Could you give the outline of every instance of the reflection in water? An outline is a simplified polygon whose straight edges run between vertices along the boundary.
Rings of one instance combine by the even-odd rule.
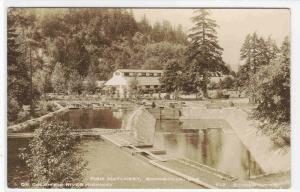
[[[195,161],[220,170],[234,176],[241,178],[249,178],[249,174],[251,176],[262,174],[263,172],[257,163],[252,158],[250,153],[234,133],[228,126],[228,124],[224,124],[224,126],[218,128],[216,127],[222,125],[222,122],[218,121],[214,122],[213,120],[208,124],[203,125],[204,120],[199,120],[198,123],[201,128],[198,133],[188,133],[184,134],[182,129],[186,129],[186,127],[197,129],[197,120],[193,120],[189,122],[191,120],[184,120],[180,122],[177,120],[163,120],[157,123],[155,138],[155,146],[166,150],[168,154],[178,157],[185,158]],[[209,125],[215,128],[202,128]]]
[[[204,164],[207,164],[208,157],[207,156],[207,147],[209,146],[208,143],[207,133],[207,129],[204,129],[202,130],[203,134],[203,138],[201,143],[202,155],[202,159]]]
[[[71,110],[62,115],[61,119],[70,122],[73,126],[84,129],[95,128],[102,128],[117,129],[122,127],[122,119],[128,114],[128,110],[121,109],[114,111],[107,109],[78,109],[74,110]]]

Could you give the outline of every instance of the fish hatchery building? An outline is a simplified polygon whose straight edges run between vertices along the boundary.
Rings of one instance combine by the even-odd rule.
[[[163,70],[151,70],[131,69],[118,69],[113,73],[113,77],[106,82],[105,85],[106,87],[113,88],[115,92],[116,93],[122,98],[127,97],[130,95],[132,82],[135,81],[137,86],[139,90],[141,90],[145,92],[157,92],[161,90],[161,87],[162,89],[159,78],[160,79],[163,73]]]

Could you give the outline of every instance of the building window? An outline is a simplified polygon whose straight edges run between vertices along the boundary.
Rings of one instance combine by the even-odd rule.
[[[158,85],[154,85],[154,88],[158,88]]]
[[[162,74],[161,73],[157,73],[157,76],[161,77]]]
[[[154,74],[153,73],[149,73],[149,76],[154,76]]]
[[[124,76],[127,76],[125,77],[129,76],[129,73],[124,73]]]
[[[145,88],[149,89],[150,87],[150,85],[146,85]]]
[[[140,76],[146,76],[146,73],[140,73]]]

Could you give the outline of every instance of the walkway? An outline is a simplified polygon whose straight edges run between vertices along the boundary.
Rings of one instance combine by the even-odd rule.
[[[84,183],[88,183],[92,185],[97,185],[101,187],[97,187],[90,186],[90,188],[147,188],[160,188],[165,189],[169,188],[174,189],[198,189],[204,187],[187,181],[180,177],[167,172],[147,162],[143,156],[132,154],[123,149],[109,143],[97,140],[90,140],[84,141],[80,147],[86,160],[88,161],[88,170],[86,174]]]

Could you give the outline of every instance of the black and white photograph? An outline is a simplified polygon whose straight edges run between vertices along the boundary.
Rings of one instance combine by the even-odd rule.
[[[291,10],[287,8],[229,8],[201,7],[163,8],[111,7],[8,7],[6,11],[7,61],[7,105],[6,186],[11,189],[287,189],[291,187],[291,51]]]

